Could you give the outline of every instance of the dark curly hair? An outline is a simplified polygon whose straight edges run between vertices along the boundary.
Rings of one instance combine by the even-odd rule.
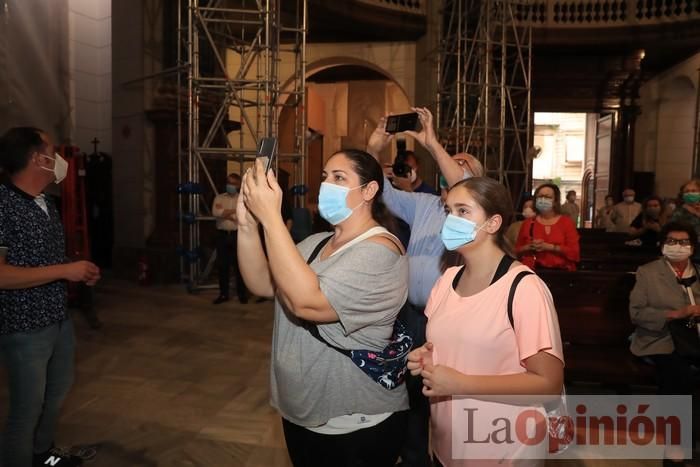
[[[686,223],[685,222],[675,222],[670,222],[663,226],[660,232],[659,237],[660,242],[659,243],[661,249],[667,238],[669,233],[674,232],[684,232],[688,234],[688,237],[694,249],[697,247],[698,237],[697,233],[693,227]]]
[[[397,224],[394,217],[389,211],[383,201],[382,195],[384,187],[384,176],[381,165],[373,156],[364,151],[356,149],[343,149],[330,156],[332,157],[341,154],[351,161],[354,170],[360,180],[362,186],[374,181],[378,184],[378,189],[377,193],[372,201],[371,211],[373,219],[395,235],[398,233]]]

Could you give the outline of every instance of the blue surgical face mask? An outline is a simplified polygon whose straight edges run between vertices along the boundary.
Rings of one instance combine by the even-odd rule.
[[[235,187],[237,186],[231,184],[227,184],[226,187],[226,192],[229,194],[233,195],[238,194],[238,187]]]
[[[323,182],[320,187],[318,207],[321,217],[333,225],[337,225],[349,218],[357,207],[350,209],[347,205],[347,197],[350,191],[356,189],[361,188],[363,185],[351,189],[346,187],[326,182]]]
[[[547,212],[553,209],[553,200],[549,198],[542,197],[538,197],[537,199],[536,197],[535,205],[538,212]]]
[[[453,251],[465,245],[474,241],[478,232],[485,224],[477,228],[476,223],[464,218],[449,214],[444,223],[441,232],[441,237],[446,249]]]

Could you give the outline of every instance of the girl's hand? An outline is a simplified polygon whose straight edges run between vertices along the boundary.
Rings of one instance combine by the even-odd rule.
[[[409,353],[407,367],[413,376],[421,375],[423,368],[426,363],[432,364],[432,353],[433,347],[432,343],[428,342],[420,347],[415,349]]]
[[[461,383],[465,375],[452,368],[441,365],[434,365],[430,362],[425,364],[422,371],[423,383],[423,394],[428,397],[450,396],[459,395],[463,392]]]

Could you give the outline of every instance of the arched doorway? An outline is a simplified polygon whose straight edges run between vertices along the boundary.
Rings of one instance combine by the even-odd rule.
[[[307,156],[304,171],[304,182],[307,186],[306,205],[315,211],[320,183],[320,174],[325,161],[334,153],[343,148],[353,148],[364,149],[380,118],[388,113],[398,113],[409,112],[411,104],[405,90],[384,71],[371,64],[354,59],[340,58],[336,59],[325,59],[309,66],[306,79]],[[293,147],[293,130],[294,120],[293,109],[285,107],[280,114],[279,129],[280,151],[284,152]],[[280,168],[291,174],[299,173],[293,162],[280,162]],[[381,162],[391,162],[395,153],[395,147],[387,149],[381,156]],[[413,149],[413,141],[409,139],[407,145],[409,149]],[[291,179],[290,184],[298,184],[298,180]]]

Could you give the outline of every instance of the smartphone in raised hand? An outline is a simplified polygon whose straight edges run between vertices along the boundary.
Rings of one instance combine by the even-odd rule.
[[[265,173],[267,173],[274,164],[275,159],[277,155],[277,138],[273,137],[265,137],[260,139],[258,144],[256,157],[260,159],[265,167]]]
[[[387,117],[385,131],[388,133],[397,133],[409,130],[414,131],[418,130],[419,118],[417,113],[408,113],[406,114],[394,115]]]

